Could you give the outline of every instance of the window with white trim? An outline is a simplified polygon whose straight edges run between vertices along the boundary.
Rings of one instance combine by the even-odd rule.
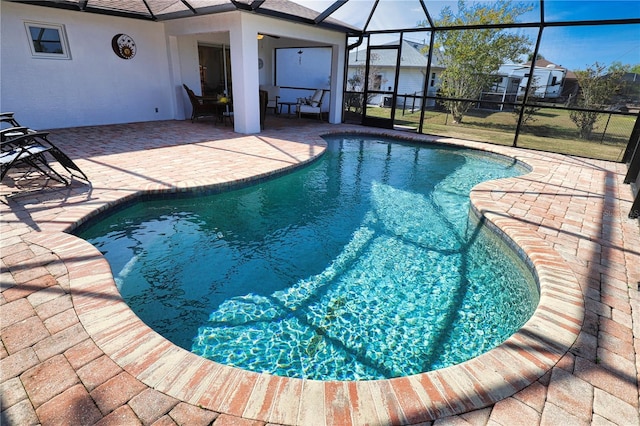
[[[25,26],[29,40],[32,56],[40,58],[65,59],[70,59],[71,57],[65,30],[64,25],[60,24],[55,24],[35,22],[30,22],[26,21]]]

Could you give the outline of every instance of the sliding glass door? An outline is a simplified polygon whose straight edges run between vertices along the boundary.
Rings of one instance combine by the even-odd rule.
[[[198,47],[201,85],[201,94],[208,96],[216,96],[218,95],[227,97],[231,95],[232,80],[231,77],[231,67],[229,46],[223,45],[206,45],[200,44]]]

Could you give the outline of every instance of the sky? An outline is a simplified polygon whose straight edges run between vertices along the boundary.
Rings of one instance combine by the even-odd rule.
[[[628,25],[585,26],[575,27],[545,27],[539,52],[548,60],[571,70],[584,69],[596,62],[607,65],[616,62],[632,65],[640,64],[640,23]],[[544,0],[544,15],[546,23],[586,20],[624,19],[640,19],[640,0]],[[375,30],[394,28],[412,28],[426,17],[418,0],[380,0],[377,9],[369,24],[368,29]],[[349,0],[346,4],[331,16],[362,29],[373,5],[374,0]],[[437,20],[443,7],[448,6],[455,12],[457,8],[457,0],[424,0],[433,19]],[[540,22],[540,0],[524,1],[524,3],[532,5],[534,9],[521,17],[520,22]],[[321,11],[333,4],[335,0],[294,0],[299,3],[316,10]],[[521,30],[531,38],[533,47],[537,34],[537,29]],[[489,3],[484,0],[467,0],[467,4],[476,4]]]

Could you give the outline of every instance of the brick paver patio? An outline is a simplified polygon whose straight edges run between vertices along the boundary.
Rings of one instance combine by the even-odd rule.
[[[448,139],[437,141],[482,149],[515,157],[533,168],[526,176],[479,184],[472,193],[473,208],[516,243],[538,271],[544,300],[531,323],[504,345],[477,360],[435,373],[388,381],[323,383],[252,374],[206,361],[177,348],[145,327],[120,300],[107,263],[91,245],[65,233],[92,215],[141,192],[179,191],[249,181],[309,162],[325,149],[320,134],[353,131],[381,133],[375,129],[269,117],[267,130],[258,135],[237,135],[228,128],[205,121],[196,123],[175,121],[54,130],[51,138],[78,163],[92,180],[90,186],[76,180],[71,187],[29,192],[29,188],[16,188],[8,178],[0,186],[2,293],[0,297],[2,424],[84,425],[88,424],[229,425],[300,424],[316,425],[369,424],[574,425],[640,425],[638,384],[640,367],[640,225],[627,217],[632,198],[630,186],[621,183],[627,168],[620,164]],[[432,138],[398,133],[401,137]],[[18,191],[21,195],[6,198],[6,194]]]

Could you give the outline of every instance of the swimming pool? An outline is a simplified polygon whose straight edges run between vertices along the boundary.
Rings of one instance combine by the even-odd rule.
[[[304,169],[269,182],[223,194],[175,200],[152,200],[138,203],[83,231],[80,235],[98,247],[109,260],[123,296],[138,316],[174,343],[219,362],[251,370],[289,376],[323,379],[370,379],[411,374],[461,362],[501,343],[527,320],[537,305],[538,290],[529,272],[504,244],[469,218],[468,190],[482,180],[518,175],[525,171],[514,162],[469,150],[430,145],[405,145],[384,138],[332,137],[323,159]],[[155,264],[141,267],[151,257]]]

